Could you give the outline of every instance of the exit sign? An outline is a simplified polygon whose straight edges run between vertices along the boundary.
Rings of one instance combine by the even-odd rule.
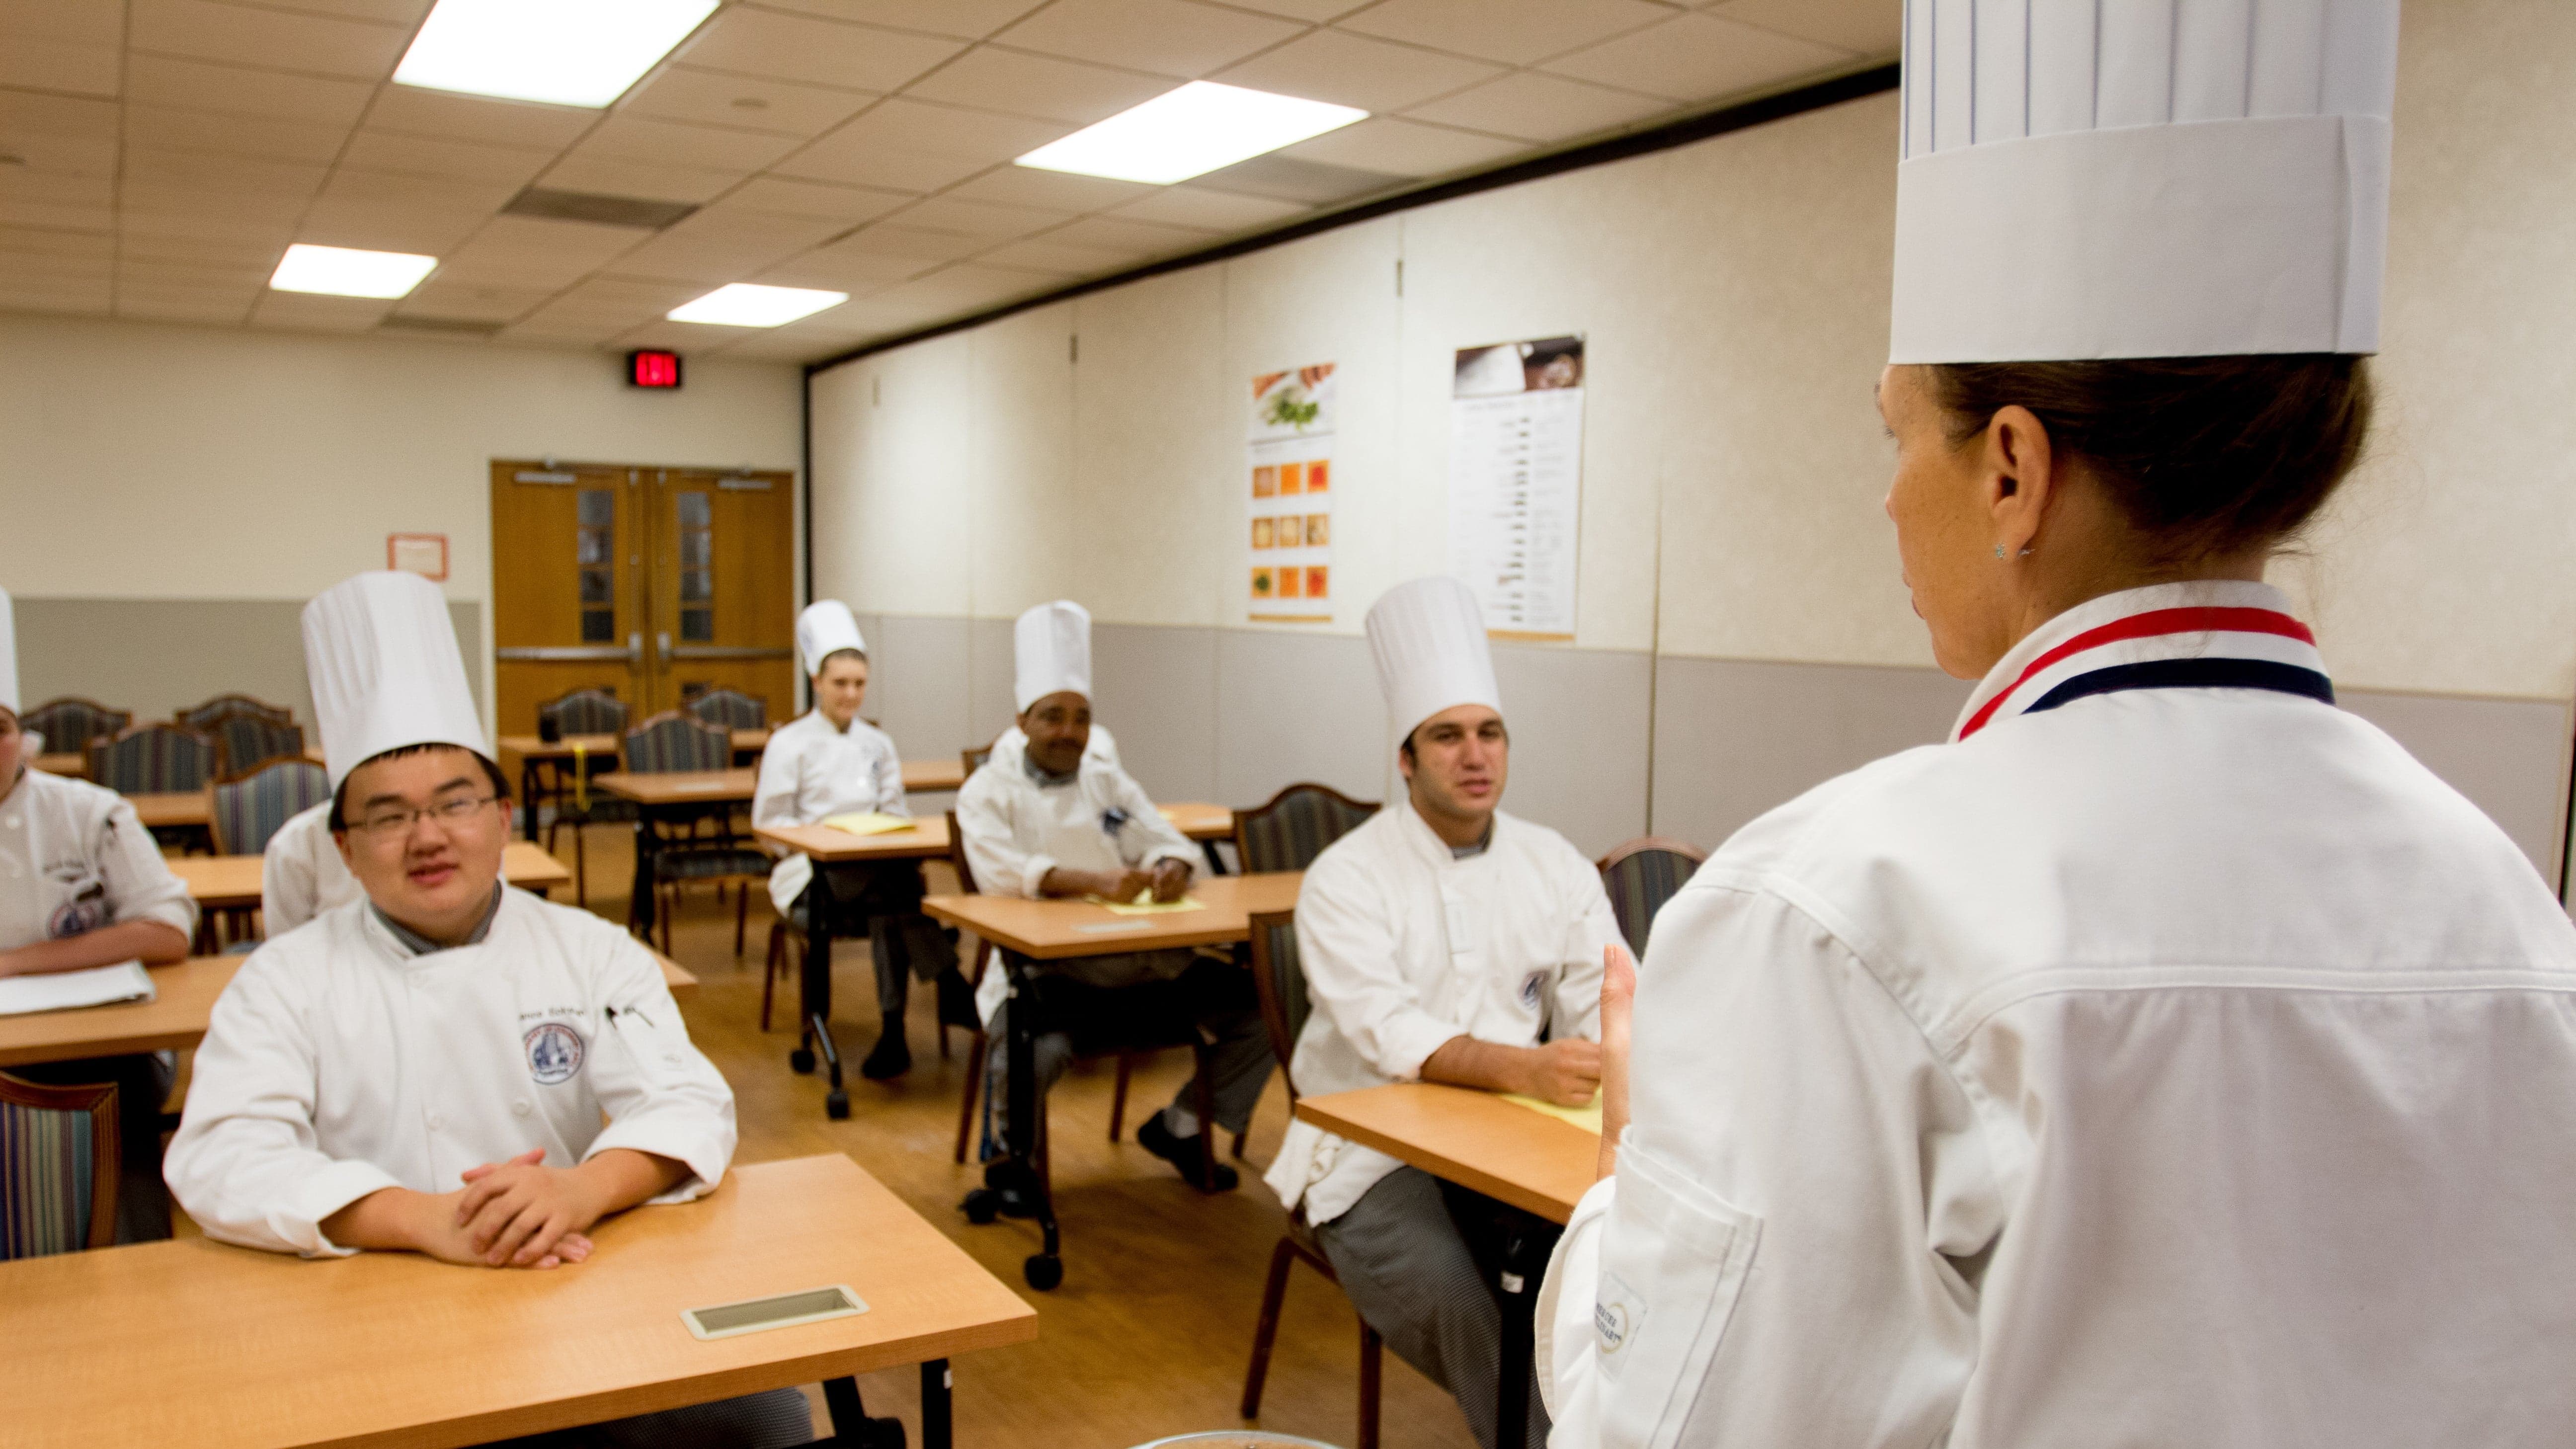
[[[678,389],[682,384],[681,357],[675,352],[651,350],[634,350],[627,355],[627,380],[630,385],[641,388]]]

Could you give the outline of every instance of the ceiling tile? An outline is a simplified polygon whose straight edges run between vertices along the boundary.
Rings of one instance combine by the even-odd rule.
[[[682,123],[619,113],[605,120],[565,154],[568,160],[610,160],[747,173],[758,171],[798,147],[795,137]]]
[[[1383,192],[1404,183],[1404,177],[1272,152],[1198,177],[1193,184],[1201,189],[1238,193],[1312,206],[1340,203]]]
[[[646,235],[631,228],[506,215],[495,217],[442,262],[439,278],[452,283],[558,289],[568,286],[644,240]]]
[[[105,232],[74,232],[0,225],[0,254],[81,257],[113,259],[117,246],[113,234]]]
[[[874,94],[675,66],[664,67],[620,103],[619,113],[695,123],[759,129],[809,138],[841,122],[874,99]]]
[[[771,168],[784,175],[924,191],[939,189],[1067,134],[1074,126],[958,109],[895,97],[852,119]]]
[[[453,251],[490,219],[490,208],[466,210],[403,205],[384,201],[326,197],[316,202],[296,226],[296,240],[323,245],[441,257]]]
[[[1728,0],[1707,7],[1710,14],[1848,50],[1862,56],[1894,56],[1902,46],[1903,0]]]
[[[5,166],[10,172],[67,177],[112,178],[117,172],[118,145],[112,138],[79,138],[54,135],[15,133],[0,127],[0,153],[15,158]]]
[[[1214,233],[1231,232],[1278,222],[1311,213],[1312,208],[1291,202],[1211,191],[1186,185],[1176,185],[1115,209],[1116,216],[1183,227],[1201,228]]]
[[[563,323],[578,326],[601,325],[622,329],[660,320],[665,313],[703,294],[708,288],[692,282],[592,277],[570,287],[527,316],[527,322],[539,324]]]
[[[1005,166],[949,189],[942,196],[1050,209],[1070,213],[1103,209],[1155,193],[1159,187],[1028,167]]]
[[[1026,235],[1072,220],[1073,213],[1064,210],[1023,207],[964,200],[943,194],[909,207],[888,219],[888,224],[945,232],[991,242]]]
[[[959,42],[735,5],[723,11],[698,31],[674,58],[690,66],[798,82],[877,92],[892,92],[966,48]]]
[[[1567,139],[1642,120],[1672,109],[1668,101],[1531,72],[1519,72],[1461,94],[1413,109],[1412,117],[1543,142]]]
[[[932,268],[935,262],[854,250],[844,243],[821,247],[778,264],[759,274],[754,280],[768,285],[797,286],[846,291],[855,296],[881,291]]]
[[[1487,165],[1529,150],[1527,143],[1391,117],[1375,117],[1281,151],[1279,155],[1407,177],[1427,177]]]
[[[1082,247],[1139,258],[1166,256],[1204,246],[1212,239],[1206,233],[1111,216],[1086,217],[1044,234],[1045,242]]]
[[[134,105],[125,108],[123,135],[128,145],[222,152],[261,158],[326,165],[336,160],[350,132],[343,125],[151,106]]]
[[[449,281],[434,275],[395,306],[396,315],[479,321],[510,322],[546,303],[552,294],[539,289],[478,285]]]
[[[118,217],[123,249],[127,255],[158,255],[175,259],[239,257],[242,265],[273,265],[294,237],[298,214],[279,216],[225,216],[206,211],[167,206],[145,207],[129,203]]]
[[[907,227],[883,221],[860,230],[834,245],[836,250],[909,259],[927,264],[958,260],[995,244],[992,238],[970,236],[951,231]]]
[[[140,230],[130,223],[120,236],[119,255],[126,262],[170,262],[221,267],[238,267],[258,271],[264,276],[273,270],[293,234],[290,228],[281,228],[264,235],[186,234]]]
[[[264,288],[274,268],[218,267],[125,259],[118,263],[115,274],[120,288],[158,288],[166,290],[227,291],[240,293],[247,304],[250,294]]]
[[[1175,88],[1176,81],[1048,57],[980,47],[910,86],[908,96],[1083,125],[1094,123]]]
[[[258,0],[268,8],[309,13],[345,19],[374,21],[409,28],[416,27],[432,8],[434,0]]]
[[[1339,28],[1519,66],[1653,23],[1672,14],[1670,9],[1641,0],[1589,0],[1577,5],[1561,0],[1387,0],[1338,22]]]
[[[759,175],[714,202],[712,210],[734,210],[778,216],[834,220],[846,225],[875,219],[915,199],[912,193],[849,187]]]
[[[546,188],[606,195],[692,203],[705,203],[743,179],[743,173],[657,165],[644,162],[595,158],[563,160],[542,174],[541,181]]]
[[[127,146],[121,175],[128,186],[201,188],[262,197],[306,197],[318,190],[329,171],[327,166],[209,153]]]
[[[871,310],[898,310],[913,304],[929,305],[935,314],[968,312],[1054,289],[1055,281],[1042,275],[961,263],[922,276],[869,299]]]
[[[310,77],[139,54],[126,60],[125,96],[131,102],[305,121],[348,127],[364,112],[375,87],[365,82]]]
[[[1400,110],[1502,73],[1499,67],[1331,30],[1313,33],[1214,76],[1226,83],[1361,108],[1376,113]]]
[[[829,18],[969,39],[983,38],[1040,6],[1045,0],[759,0],[766,9],[796,11]]]
[[[1850,56],[1841,50],[1719,18],[1687,15],[1548,63],[1546,70],[1684,101],[1703,101],[1750,90],[1849,62]]]
[[[20,198],[14,200],[6,191],[0,191],[0,224],[69,229],[113,231],[118,223],[117,213],[111,206],[80,206]]]
[[[128,0],[128,47],[134,51],[374,81],[388,77],[411,38],[404,26],[302,14],[201,0]]]
[[[600,111],[469,96],[388,84],[365,111],[366,129],[441,138],[560,151],[602,119]]]
[[[1017,241],[978,256],[975,260],[980,265],[1043,273],[1065,279],[1095,277],[1121,270],[1137,261],[1138,253],[1062,244],[1044,236]]]
[[[81,44],[12,35],[0,30],[0,85],[37,87],[111,99],[119,94],[123,55],[116,46]],[[102,13],[114,14],[106,6],[96,6]]]
[[[118,47],[123,43],[124,16],[121,7],[92,0],[8,0],[0,5],[0,40],[12,45],[38,40],[80,45]]]
[[[119,208],[128,218],[156,212],[235,222],[257,227],[264,236],[282,227],[291,229],[309,205],[308,197],[263,195],[251,192],[159,185],[129,179],[119,185]]]
[[[251,325],[296,330],[355,332],[373,328],[392,308],[391,300],[335,296],[270,290],[263,292],[251,311]]]
[[[520,189],[514,181],[466,180],[401,175],[344,167],[332,174],[322,189],[321,198],[359,201],[436,210],[498,212]]]
[[[14,143],[35,135],[75,140],[117,140],[122,108],[112,101],[0,90],[0,138]]]
[[[1228,0],[1239,7],[1312,23],[1323,23],[1364,8],[1375,0]]]
[[[111,304],[111,283],[106,279],[56,283],[0,276],[0,311],[13,311],[103,315],[109,312]]]
[[[222,293],[166,292],[156,289],[139,291],[119,290],[114,307],[116,316],[138,320],[231,326],[243,323],[256,298],[249,296],[236,297]]]
[[[686,354],[715,346],[743,337],[761,334],[769,329],[750,328],[657,320],[616,335],[611,341],[619,349],[648,348],[674,350]]]
[[[845,229],[841,221],[776,217],[749,212],[709,209],[686,218],[619,258],[613,266],[619,276],[685,280],[707,285],[742,280],[776,262],[809,249]]]
[[[398,176],[485,183],[509,188],[513,192],[530,181],[553,160],[553,151],[442,140],[399,133],[362,130],[351,137],[339,164],[345,169]]]
[[[1069,58],[1187,78],[1198,77],[1302,33],[1299,23],[1183,0],[1061,0],[995,37],[1000,44]]]

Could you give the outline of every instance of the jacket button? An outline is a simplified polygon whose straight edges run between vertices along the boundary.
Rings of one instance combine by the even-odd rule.
[[[528,1116],[532,1110],[532,1104],[524,1099],[513,1100],[511,1109],[514,1115],[522,1117]]]
[[[427,1117],[427,1125],[431,1131],[442,1131],[446,1123],[442,1114],[432,1113]]]

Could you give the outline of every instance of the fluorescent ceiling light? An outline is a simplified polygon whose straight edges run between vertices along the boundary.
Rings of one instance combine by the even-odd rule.
[[[269,281],[270,288],[282,291],[388,299],[406,296],[439,263],[436,257],[305,244],[291,244]]]
[[[438,0],[394,73],[396,83],[499,98],[596,108],[613,102],[716,9],[717,0]]]
[[[1022,166],[1152,184],[1171,184],[1285,147],[1366,118],[1368,111],[1221,84],[1194,81],[1015,159]]]
[[[673,321],[751,327],[776,327],[848,301],[846,292],[737,283],[725,285],[666,314]]]

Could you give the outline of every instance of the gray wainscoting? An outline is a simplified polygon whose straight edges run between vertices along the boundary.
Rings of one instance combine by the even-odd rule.
[[[241,693],[294,710],[311,743],[318,744],[303,656],[299,600],[124,600],[20,597],[14,601],[21,687],[29,707],[69,694],[134,712],[137,722],[169,719],[177,711],[223,693]],[[479,602],[449,602],[449,613],[466,660],[479,662],[483,649]],[[479,710],[482,706],[482,668],[471,663],[466,673]]]

